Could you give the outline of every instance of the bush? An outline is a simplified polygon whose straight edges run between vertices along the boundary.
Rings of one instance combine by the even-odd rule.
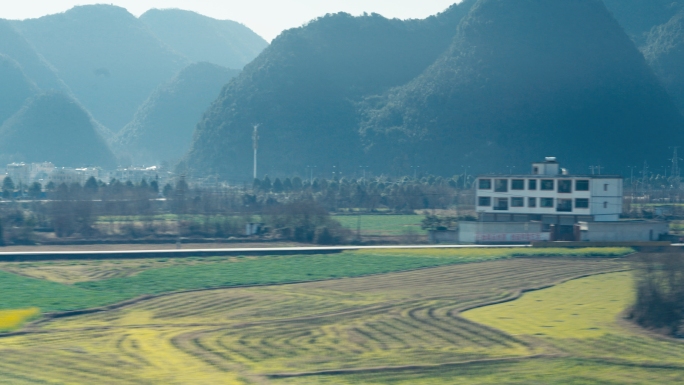
[[[642,256],[637,263],[635,271],[636,279],[636,301],[630,313],[630,317],[641,326],[673,336],[680,336],[684,330],[684,257],[680,254],[653,254]]]

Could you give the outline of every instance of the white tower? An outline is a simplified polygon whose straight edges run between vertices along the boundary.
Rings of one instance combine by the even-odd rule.
[[[258,129],[259,125],[254,125],[253,138],[253,143],[254,157],[253,162],[254,166],[253,173],[253,178],[256,179],[257,177],[257,160],[258,140],[259,140]]]

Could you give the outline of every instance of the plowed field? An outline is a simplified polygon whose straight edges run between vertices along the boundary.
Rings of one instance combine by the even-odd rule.
[[[0,383],[138,384],[305,383],[463,383],[503,378],[488,371],[496,366],[499,373],[514,373],[518,364],[523,373],[536,373],[538,362],[558,353],[547,349],[545,340],[518,336],[461,317],[459,312],[466,309],[519,297],[521,290],[541,288],[577,277],[624,270],[628,266],[623,260],[523,258],[439,267],[407,272],[288,285],[198,291],[167,295],[139,302],[116,310],[52,320],[33,325],[23,334],[0,339]],[[569,360],[552,364],[567,368]],[[453,376],[460,371],[462,378],[457,381]],[[593,366],[608,365],[592,361]]]

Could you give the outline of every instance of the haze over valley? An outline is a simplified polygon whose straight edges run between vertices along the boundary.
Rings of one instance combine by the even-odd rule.
[[[270,43],[236,21],[220,20],[178,9],[153,9],[137,17],[120,7],[109,5],[78,6],[66,12],[28,20],[0,20],[0,121],[0,162],[64,161],[49,150],[57,136],[83,154],[58,165],[104,167],[165,164],[175,171],[198,178],[213,177],[221,180],[248,181],[252,176],[253,126],[259,126],[259,175],[284,176],[305,174],[308,167],[351,174],[368,165],[374,174],[407,175],[420,166],[425,173],[448,176],[465,166],[476,172],[501,171],[501,165],[521,167],[542,154],[561,156],[572,170],[586,170],[589,165],[600,165],[615,173],[645,161],[657,167],[666,163],[662,150],[684,139],[683,5],[676,1],[617,1],[465,0],[425,19],[389,19],[379,15],[328,14],[280,34]],[[64,111],[57,119],[48,118],[57,111]]]

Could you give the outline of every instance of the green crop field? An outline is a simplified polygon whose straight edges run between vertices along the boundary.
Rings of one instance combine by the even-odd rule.
[[[93,313],[45,320],[26,326],[21,334],[4,336],[0,345],[0,383],[19,384],[400,384],[589,384],[672,383],[684,381],[684,344],[651,337],[618,319],[619,314],[631,301],[632,293],[628,259],[616,258],[632,251],[628,249],[483,249],[427,250],[371,250],[333,255],[243,258],[196,258],[183,260],[62,262],[0,264],[8,276],[43,284],[45,305],[50,298],[85,296],[96,293],[128,297],[142,293],[176,292]],[[314,282],[266,286],[183,291],[192,288],[299,281],[303,277]],[[26,286],[26,281],[13,281],[2,287],[7,298],[26,288],[35,295],[41,288]],[[65,294],[59,291],[66,288],[76,291]]]
[[[276,284],[352,277],[463,263],[512,258],[518,256],[549,256],[569,253],[561,249],[445,249],[441,250],[366,250],[323,255],[246,257],[242,258],[228,257],[176,259],[143,261],[75,261],[56,263],[0,263],[0,283],[0,309],[14,309],[30,307],[37,307],[46,312],[73,310],[101,306],[144,295],[189,290],[253,285]],[[572,250],[576,256],[618,256],[630,253],[630,249],[621,248],[589,249]]]
[[[360,219],[361,234],[367,236],[398,236],[412,233],[425,236],[427,232],[421,229],[421,222],[425,217],[418,215],[362,215],[358,216],[348,215],[339,215],[332,217],[343,225],[342,226],[354,231],[356,231]]]

